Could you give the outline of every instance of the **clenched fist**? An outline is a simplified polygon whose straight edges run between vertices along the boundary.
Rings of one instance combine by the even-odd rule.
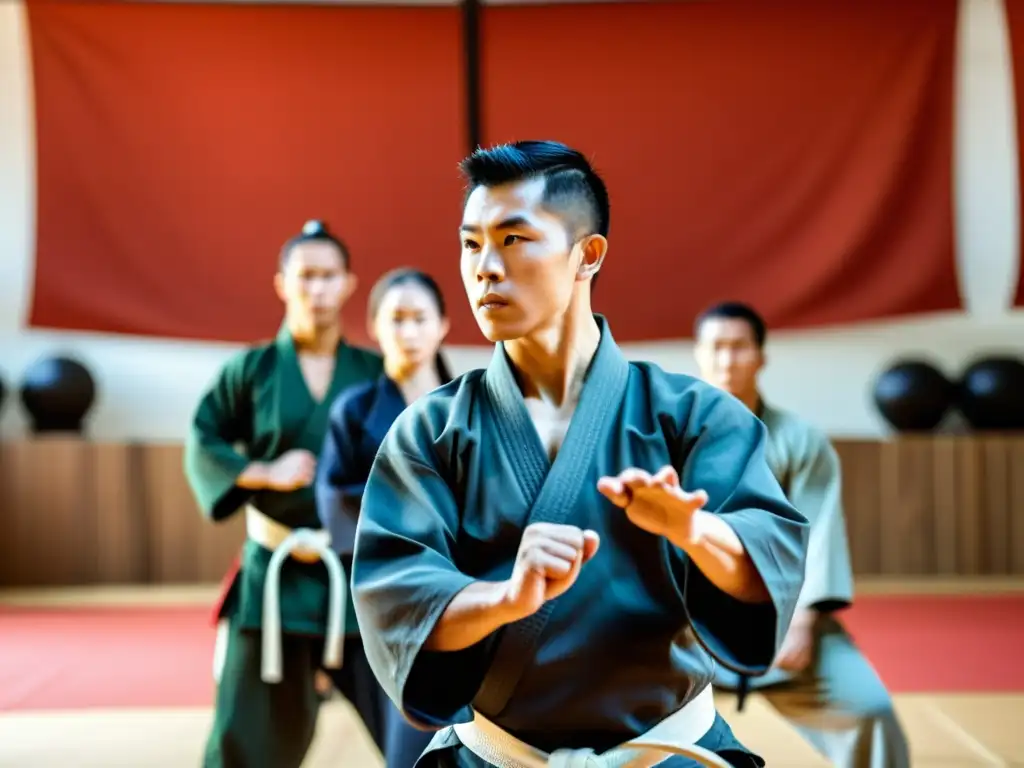
[[[575,526],[543,523],[535,523],[525,528],[516,559],[513,572],[507,583],[507,603],[521,619],[530,616],[540,609],[542,605],[566,592],[575,582],[583,564],[592,558],[598,550],[599,538],[595,531],[581,529]]]

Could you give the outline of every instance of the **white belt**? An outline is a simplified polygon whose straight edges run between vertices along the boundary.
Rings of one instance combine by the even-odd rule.
[[[292,529],[274,520],[250,505],[246,507],[246,525],[248,538],[273,553],[267,569],[263,596],[261,677],[264,682],[276,683],[282,680],[282,643],[280,589],[280,572],[285,559],[292,554],[317,555],[327,568],[329,580],[329,596],[327,626],[322,666],[329,669],[341,669],[345,628],[345,608],[347,600],[347,583],[340,559],[330,546],[331,539],[329,531],[304,528]]]
[[[715,754],[694,744],[713,727],[716,716],[712,687],[708,685],[696,698],[640,736],[599,755],[588,749],[577,750],[565,749],[557,750],[550,755],[521,741],[477,713],[473,722],[452,726],[462,744],[476,756],[499,768],[650,768],[675,755],[687,757],[709,768],[729,768],[729,763]]]

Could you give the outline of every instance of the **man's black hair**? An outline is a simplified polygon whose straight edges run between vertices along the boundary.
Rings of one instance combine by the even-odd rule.
[[[552,141],[521,141],[487,148],[480,148],[460,163],[460,169],[468,182],[467,196],[480,186],[491,187],[539,178],[546,180],[542,205],[550,211],[559,214],[565,219],[571,236],[574,240],[590,234],[598,234],[607,237],[610,225],[610,204],[607,186],[582,153],[561,143]]]
[[[740,302],[729,301],[714,305],[704,310],[695,321],[694,332],[695,338],[699,338],[702,326],[706,321],[716,319],[736,319],[744,321],[750,326],[758,348],[763,350],[767,335],[767,327],[765,321],[758,312],[748,305]]]
[[[343,266],[347,272],[350,267],[350,255],[347,245],[339,238],[330,232],[325,222],[318,220],[309,220],[304,224],[301,233],[290,238],[281,248],[279,263],[279,269],[284,270],[291,252],[294,247],[301,244],[311,242],[324,242],[332,244],[339,250]]]

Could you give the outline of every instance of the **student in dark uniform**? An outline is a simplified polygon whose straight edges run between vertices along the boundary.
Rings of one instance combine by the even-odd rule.
[[[284,321],[274,341],[252,345],[229,360],[199,402],[186,443],[183,468],[201,509],[215,523],[242,512],[246,520],[247,538],[239,562],[225,580],[226,589],[217,611],[224,633],[215,673],[218,680],[214,720],[202,764],[207,768],[299,768],[312,741],[321,700],[313,679],[323,666],[341,692],[351,701],[378,744],[382,742],[385,705],[360,643],[345,640],[342,601],[348,583],[318,518],[312,486],[331,404],[339,393],[356,382],[376,379],[383,367],[379,356],[344,342],[339,311],[356,286],[346,247],[319,222],[311,222],[283,247],[274,286],[285,307]]]
[[[343,392],[334,403],[317,473],[316,490],[319,514],[325,528],[331,531],[333,544],[349,573],[357,519],[364,485],[381,442],[391,425],[407,405],[451,379],[447,366],[439,348],[448,330],[444,299],[436,283],[428,274],[412,269],[399,269],[384,275],[372,289],[369,302],[372,333],[383,352],[385,373],[376,380],[357,384]],[[411,768],[432,737],[433,733],[413,728],[393,705],[386,720],[385,757],[388,768]],[[354,620],[349,626],[357,632]]]
[[[737,400],[700,380],[625,359],[606,320],[591,310],[591,287],[608,251],[610,207],[607,187],[582,154],[556,142],[525,141],[477,151],[462,163],[469,189],[459,230],[461,277],[480,329],[495,346],[491,362],[422,397],[401,413],[386,435],[365,484],[355,542],[352,588],[367,657],[390,698],[411,721],[438,732],[417,764],[422,768],[483,768],[491,766],[763,766],[716,711],[711,686],[717,663],[751,676],[768,670],[790,623],[803,582],[809,523],[787,500],[766,459],[768,435],[763,424]]]

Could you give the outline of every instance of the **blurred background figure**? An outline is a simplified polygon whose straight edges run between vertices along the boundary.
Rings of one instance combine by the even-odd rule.
[[[332,407],[316,482],[318,510],[325,528],[331,531],[333,545],[341,556],[347,572],[351,573],[354,538],[363,488],[384,435],[405,406],[452,379],[440,348],[449,328],[444,298],[436,282],[424,272],[409,268],[393,270],[380,278],[369,293],[369,318],[372,337],[378,342],[384,357],[384,373],[378,379],[354,385],[339,395]],[[413,765],[432,737],[432,732],[418,730],[408,723],[396,706],[388,704],[384,757],[388,768],[407,768]],[[355,621],[350,597],[347,608]]]
[[[698,318],[695,330],[697,362],[702,379],[736,397],[763,421],[769,432],[768,462],[791,503],[806,516],[811,525],[805,580],[796,612],[772,671],[751,680],[720,666],[715,679],[716,688],[737,691],[742,699],[750,688],[755,689],[819,751],[835,765],[847,768],[908,768],[907,744],[885,685],[834,614],[853,604],[853,581],[843,508],[839,459],[824,433],[792,413],[772,406],[761,395],[757,378],[764,366],[767,329],[764,320],[748,305],[727,301],[708,308]]]
[[[202,511],[215,523],[244,514],[246,538],[239,567],[228,577],[217,613],[223,635],[214,663],[218,682],[214,720],[203,763],[206,768],[299,768],[314,738],[322,691],[317,690],[316,675],[322,668],[355,707],[376,743],[382,747],[385,703],[356,634],[345,636],[345,625],[354,626],[354,618],[335,625],[329,605],[345,599],[347,579],[325,535],[317,550],[294,538],[296,530],[311,533],[321,528],[312,487],[331,401],[355,382],[374,379],[382,370],[379,356],[344,342],[339,312],[356,285],[347,247],[320,222],[310,222],[283,246],[273,287],[284,306],[284,321],[274,342],[252,346],[229,360],[199,404],[185,446],[184,471]]]

